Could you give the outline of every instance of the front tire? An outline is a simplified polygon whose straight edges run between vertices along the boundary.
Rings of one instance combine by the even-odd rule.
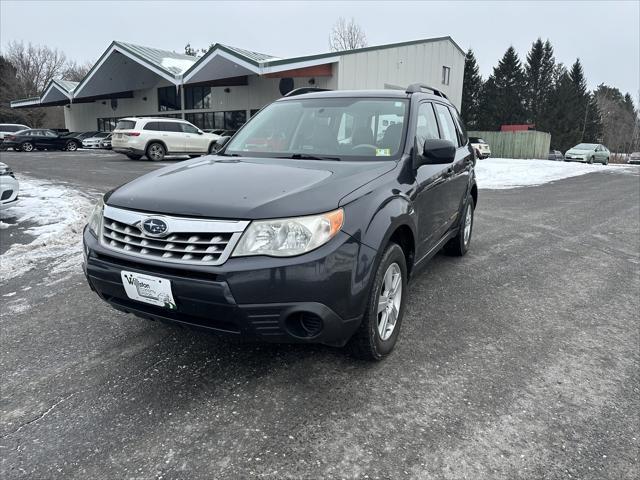
[[[166,151],[163,145],[157,142],[153,142],[148,146],[146,151],[146,155],[149,160],[156,161],[162,161],[166,155]]]
[[[592,157],[590,157],[588,161],[588,164],[593,164],[594,162],[594,158]]]
[[[24,142],[20,147],[21,151],[28,152],[32,152],[34,149],[34,147],[32,143],[30,142]]]
[[[350,341],[350,347],[354,356],[361,359],[373,361],[379,361],[391,353],[398,339],[406,302],[407,270],[404,252],[398,244],[390,243],[386,248],[376,272],[372,285],[364,317],[358,329]]]
[[[444,249],[447,254],[454,256],[463,256],[468,252],[470,245],[471,237],[473,229],[474,215],[475,206],[473,198],[469,196],[463,210],[463,214],[457,235],[446,243]]]

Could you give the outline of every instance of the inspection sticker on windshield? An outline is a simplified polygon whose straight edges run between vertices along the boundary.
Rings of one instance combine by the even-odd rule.
[[[376,148],[376,156],[390,156],[391,154],[390,149],[384,149]]]
[[[165,279],[133,272],[125,271],[121,271],[121,278],[126,292],[129,298],[154,305],[164,307],[173,310],[177,308],[174,299],[172,295],[170,281]]]

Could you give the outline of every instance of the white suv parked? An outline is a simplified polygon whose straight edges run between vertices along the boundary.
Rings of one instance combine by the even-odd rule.
[[[5,134],[11,134],[22,130],[29,129],[31,128],[27,126],[22,124],[0,124],[0,140],[4,139]]]
[[[183,155],[198,156],[213,152],[216,142],[221,136],[204,132],[190,123],[181,119],[156,117],[144,118],[131,117],[119,120],[112,134],[112,151],[123,153],[132,159],[139,159],[145,155],[149,160],[160,161],[167,155]]]

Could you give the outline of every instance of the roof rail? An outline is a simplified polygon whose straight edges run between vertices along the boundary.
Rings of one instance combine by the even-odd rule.
[[[429,91],[433,94],[444,98],[448,100],[448,97],[441,91],[430,86],[418,83],[415,83],[408,86],[405,93],[410,94],[425,91]]]
[[[292,90],[283,96],[288,97],[300,95],[308,93],[311,93],[325,91],[331,91],[331,89],[320,88],[310,87],[303,87]]]

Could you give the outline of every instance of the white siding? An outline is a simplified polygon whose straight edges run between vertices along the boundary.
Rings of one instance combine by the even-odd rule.
[[[163,80],[151,89],[134,91],[132,99],[118,99],[118,105],[116,110],[111,109],[111,100],[99,100],[89,103],[73,104],[68,108],[64,108],[66,128],[72,131],[81,131],[97,129],[97,118],[133,116],[140,115],[160,115],[164,113],[199,113],[212,111],[249,110],[258,109],[274,101],[282,96],[279,91],[279,78],[266,78],[251,75],[246,86],[212,87],[211,105],[210,109],[185,110],[166,112],[158,112],[157,88],[171,85]],[[337,83],[334,77],[315,77],[314,87],[335,89]],[[310,77],[294,78],[294,88],[309,87]],[[228,93],[223,90],[229,89]]]
[[[464,56],[452,42],[448,40],[369,50],[364,52],[341,55],[340,60],[338,83],[338,89],[383,89],[385,85],[405,87],[412,83],[422,83],[441,90],[450,98],[451,102],[459,108],[461,104],[464,61]],[[449,85],[442,84],[442,69],[443,65],[451,68]]]

